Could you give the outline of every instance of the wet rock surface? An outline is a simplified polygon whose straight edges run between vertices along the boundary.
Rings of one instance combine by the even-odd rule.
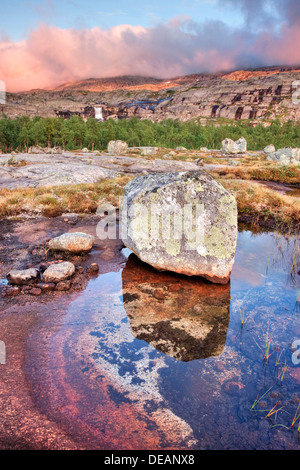
[[[37,279],[39,275],[39,271],[35,268],[28,268],[30,269],[20,270],[14,270],[10,271],[7,275],[7,278],[10,284],[20,285],[27,284]]]
[[[119,240],[96,241],[92,251],[85,256],[63,255],[76,266],[69,291],[55,289],[58,284],[49,285],[50,292],[43,292],[43,283],[25,286],[9,286],[19,294],[0,298],[0,340],[6,344],[6,364],[0,363],[0,449],[101,449],[198,450],[234,449],[299,450],[297,432],[289,427],[299,402],[299,367],[292,364],[290,342],[300,331],[299,317],[295,302],[299,291],[291,272],[291,256],[295,251],[292,237],[279,239],[277,234],[250,232],[245,226],[239,233],[236,259],[230,283],[230,322],[228,308],[229,287],[167,273],[159,273],[138,260]],[[68,230],[94,232],[98,218],[89,216],[70,227],[63,218],[3,222],[0,243],[0,265],[2,282],[9,267],[18,269],[33,263],[43,272],[49,264],[61,260],[49,254],[47,260],[40,244]],[[264,348],[267,333],[272,340],[270,361],[265,364],[260,347]],[[264,417],[280,400],[284,408],[273,421]],[[254,400],[271,387],[271,393],[266,394],[257,410],[251,410]],[[153,301],[149,306],[149,330],[143,304],[150,295]],[[97,274],[87,276],[88,267],[96,262],[99,268]],[[288,367],[282,386],[279,379],[286,359]],[[204,356],[197,360],[196,342]],[[80,291],[74,288],[75,279],[82,283]],[[245,322],[242,327],[240,314],[245,311]],[[275,368],[275,361],[279,354],[281,359]],[[215,320],[210,322],[209,311]],[[0,282],[0,289],[7,288]],[[36,288],[34,295],[28,292]]]
[[[72,263],[68,262],[63,262],[61,263],[53,264],[51,265],[44,271],[43,276],[43,281],[46,283],[58,282],[63,281],[70,278],[74,273],[75,271],[75,267]]]
[[[80,291],[84,289],[90,279],[101,269],[93,254],[99,251],[99,244],[93,243],[93,252],[82,252],[78,253],[49,251],[49,242],[54,235],[65,235],[67,230],[76,231],[76,226],[86,231],[85,236],[91,241],[96,239],[96,227],[100,218],[96,216],[86,216],[88,226],[82,226],[82,219],[71,215],[72,223],[70,228],[69,219],[64,216],[53,219],[43,218],[26,219],[19,221],[2,221],[2,228],[6,233],[0,240],[0,279],[0,297],[8,301],[12,301],[18,297],[18,302],[40,295],[46,297],[54,292],[65,291]],[[63,268],[67,262],[66,275],[71,277],[67,283],[58,285],[62,280]]]

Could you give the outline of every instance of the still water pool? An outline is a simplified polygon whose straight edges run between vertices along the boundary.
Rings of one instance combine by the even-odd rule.
[[[212,284],[203,280],[183,277],[168,273],[159,273],[141,262],[127,248],[122,251],[119,266],[91,280],[86,290],[74,298],[70,304],[58,306],[63,313],[54,326],[50,315],[46,315],[32,332],[28,342],[27,370],[28,380],[32,383],[37,407],[58,423],[87,448],[122,449],[300,449],[299,419],[293,424],[300,398],[300,289],[299,238],[295,236],[287,238],[272,232],[255,232],[240,227],[236,257],[230,285],[226,286]],[[30,354],[30,344],[39,342],[40,358]]]

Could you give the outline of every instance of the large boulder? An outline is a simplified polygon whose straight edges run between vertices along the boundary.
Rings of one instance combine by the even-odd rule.
[[[126,142],[119,140],[115,141],[110,141],[108,144],[108,153],[114,155],[122,155],[126,154],[128,149],[128,145]]]
[[[154,174],[139,176],[132,180],[125,188],[123,202],[121,209],[121,234],[124,244],[142,260],[159,270],[171,271],[190,276],[201,276],[213,282],[220,283],[225,283],[229,281],[235,255],[237,235],[237,206],[235,198],[230,194],[216,181],[204,171],[191,171],[189,172]]]
[[[61,262],[63,263],[59,263],[51,265],[44,271],[43,276],[43,282],[48,283],[56,283],[68,279],[73,275],[75,271],[75,267],[73,263],[69,262]]]
[[[300,149],[298,148],[293,148],[290,147],[286,148],[280,149],[275,152],[271,152],[266,159],[271,160],[277,162],[281,165],[299,164],[300,162]]]
[[[75,232],[73,233],[66,233],[54,238],[49,241],[49,248],[53,251],[60,251],[72,253],[85,253],[90,251],[94,243],[95,239],[94,237],[88,234],[80,232]]]
[[[236,141],[227,138],[222,141],[222,153],[225,154],[232,154],[245,153],[247,150],[247,143],[246,138],[242,137]]]

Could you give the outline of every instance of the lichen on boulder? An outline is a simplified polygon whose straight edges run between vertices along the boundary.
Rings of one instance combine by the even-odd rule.
[[[188,172],[155,174],[139,176],[131,181],[125,188],[123,202],[121,209],[121,236],[126,247],[133,251],[140,259],[159,270],[171,271],[190,276],[201,276],[213,282],[220,283],[225,283],[229,281],[235,255],[237,235],[237,206],[235,198],[223,188],[224,187],[204,171],[192,171]]]

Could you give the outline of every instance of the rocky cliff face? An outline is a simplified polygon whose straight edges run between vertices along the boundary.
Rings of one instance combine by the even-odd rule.
[[[26,115],[55,116],[60,115],[67,118],[74,114],[82,115],[85,119],[95,115],[95,107],[101,107],[103,119],[112,118],[124,119],[136,116],[141,119],[156,121],[170,118],[185,121],[198,118],[202,119],[204,124],[207,120],[231,119],[236,120],[251,120],[254,124],[261,121],[267,123],[278,117],[282,121],[293,120],[297,122],[300,118],[300,106],[297,102],[297,90],[295,82],[300,79],[300,69],[271,68],[253,71],[240,71],[225,75],[193,75],[170,80],[148,79],[140,77],[129,77],[101,80],[89,80],[75,84],[68,84],[53,91],[36,90],[31,92],[15,94],[8,94],[6,106],[0,106],[0,112],[9,116]]]

